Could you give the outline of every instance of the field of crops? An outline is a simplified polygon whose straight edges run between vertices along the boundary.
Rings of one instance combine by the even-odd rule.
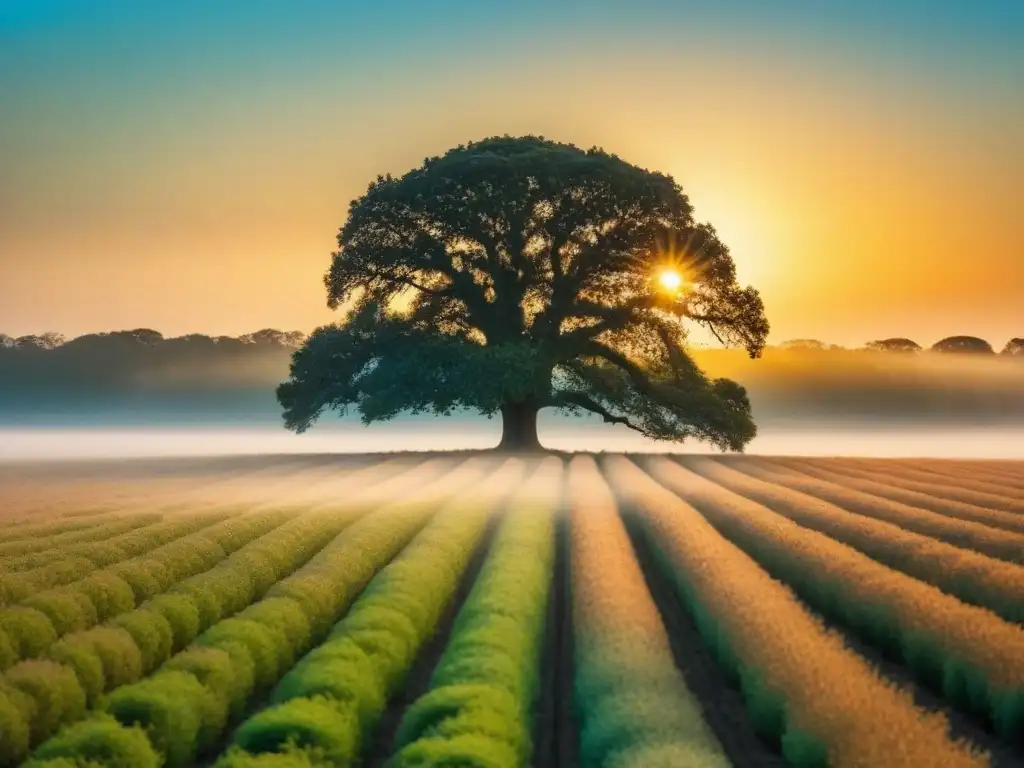
[[[698,768],[795,765],[804,768],[938,768],[1024,766],[1024,464],[1009,462],[684,456],[509,457],[487,453],[389,456],[247,457],[0,466],[0,768],[123,768],[364,766]]]

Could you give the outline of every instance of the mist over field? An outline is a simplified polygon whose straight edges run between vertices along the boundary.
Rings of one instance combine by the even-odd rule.
[[[258,453],[377,452],[489,448],[497,443],[501,421],[466,413],[439,419],[427,415],[401,416],[388,423],[362,426],[356,414],[325,416],[309,433],[296,435],[284,430],[273,388],[287,377],[291,347],[267,344],[196,354],[158,354],[155,350],[89,365],[71,359],[44,369],[42,353],[27,367],[0,366],[0,460],[60,457]],[[739,350],[697,349],[693,356],[710,376],[727,376],[747,387],[760,433],[747,450],[757,454],[1024,457],[1024,360],[1009,356],[925,353],[905,354],[833,349],[819,350],[768,348],[761,359],[752,360]],[[540,417],[540,438],[547,447],[568,450],[704,452],[708,447],[697,442],[678,445],[652,442],[625,428],[604,425],[599,418],[576,418],[545,410]]]

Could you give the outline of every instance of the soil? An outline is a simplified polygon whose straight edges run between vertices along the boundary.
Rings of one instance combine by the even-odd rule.
[[[569,562],[569,518],[563,513],[558,516],[556,532],[556,558],[549,601],[545,641],[542,660],[540,694],[534,729],[534,755],[532,763],[534,768],[576,768],[579,764],[579,730],[573,702],[573,664],[574,642],[572,621]]]

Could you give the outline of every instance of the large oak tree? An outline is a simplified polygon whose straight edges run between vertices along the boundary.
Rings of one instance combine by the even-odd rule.
[[[491,138],[453,149],[398,178],[380,175],[351,206],[325,281],[329,307],[349,310],[344,321],[317,329],[293,357],[289,380],[277,388],[287,427],[302,433],[327,409],[357,409],[365,423],[392,418],[400,412],[448,414],[460,407],[503,416],[502,448],[537,448],[537,413],[544,407],[591,413],[659,440],[703,439],[723,449],[741,450],[755,435],[748,396],[739,383],[705,376],[686,351],[688,326],[701,326],[724,344],[744,347],[753,358],[761,354],[769,328],[758,291],[738,286],[732,257],[711,226],[695,222],[688,197],[671,177],[639,168],[605,152],[528,136]],[[683,279],[667,291],[656,277],[667,268]]]

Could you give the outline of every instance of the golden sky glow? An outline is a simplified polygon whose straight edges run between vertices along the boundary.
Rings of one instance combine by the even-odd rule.
[[[1000,348],[1008,337],[1024,335],[1024,130],[1024,102],[1013,74],[1021,60],[951,48],[914,58],[897,46],[870,51],[855,39],[836,46],[755,35],[731,49],[726,21],[708,20],[686,44],[627,31],[611,42],[606,29],[582,29],[563,43],[515,39],[484,53],[411,49],[384,66],[344,57],[345,45],[296,33],[295,48],[268,49],[256,31],[227,51],[186,38],[137,42],[167,55],[123,62],[101,59],[86,30],[60,30],[71,41],[55,59],[59,34],[37,29],[0,42],[0,102],[15,106],[0,114],[0,331],[16,335],[51,330],[72,334],[146,326],[168,333],[238,334],[267,326],[305,330],[331,320],[321,279],[349,204],[379,172],[404,173],[428,155],[486,135],[533,133],[586,146],[600,145],[632,162],[674,175],[694,202],[698,218],[712,223],[735,256],[741,281],[761,288],[776,341],[809,336],[847,345],[898,334],[926,344],[951,333],[981,335]]]

